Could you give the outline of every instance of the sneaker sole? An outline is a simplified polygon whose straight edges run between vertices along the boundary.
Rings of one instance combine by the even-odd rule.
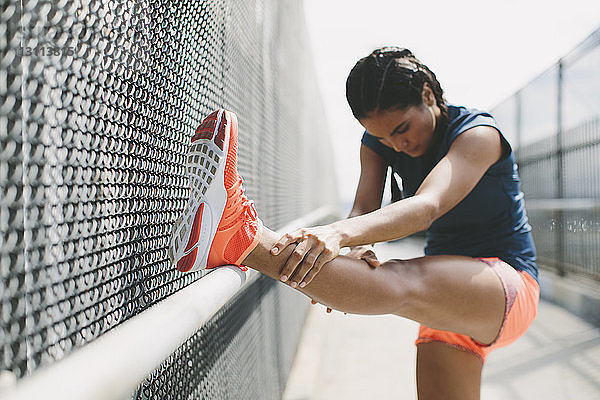
[[[169,257],[178,270],[184,272],[206,269],[208,255],[226,204],[227,194],[224,184],[224,174],[231,130],[237,123],[235,115],[224,110],[219,110],[215,127],[208,135],[204,134],[199,138],[197,133],[192,139],[188,152],[186,170],[190,185],[190,197],[181,216],[175,223],[173,227],[169,252]]]

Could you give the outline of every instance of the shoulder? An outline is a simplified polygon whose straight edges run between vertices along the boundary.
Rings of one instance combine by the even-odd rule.
[[[478,125],[463,131],[461,135],[456,138],[452,143],[448,155],[453,154],[465,159],[482,162],[490,166],[500,159],[503,153],[503,147],[500,135],[496,129],[490,126]]]
[[[469,143],[469,145],[473,146],[500,145],[500,137],[497,130],[489,126],[479,125],[465,130],[460,136],[456,138],[453,145],[463,143]]]
[[[490,126],[499,131],[496,121],[489,112],[473,108],[468,108],[461,106],[448,105],[448,133],[457,135],[476,126]]]
[[[490,113],[473,108],[469,109],[463,106],[448,105],[448,122],[446,130],[442,140],[442,151],[447,152],[455,140],[465,132],[478,127],[487,127],[488,129],[477,129],[477,132],[489,132],[492,127],[491,132],[502,135],[502,134],[495,120]]]

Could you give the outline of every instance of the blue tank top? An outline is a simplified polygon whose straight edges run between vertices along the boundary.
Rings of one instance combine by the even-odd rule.
[[[447,154],[453,141],[463,132],[476,126],[489,126],[495,128],[500,134],[505,150],[501,159],[491,166],[470,193],[452,209],[435,221],[427,230],[425,255],[460,255],[474,257],[498,257],[516,269],[525,271],[538,281],[538,269],[536,263],[536,252],[525,210],[515,158],[511,146],[503,136],[494,119],[489,113],[463,107],[448,105],[448,127],[438,142],[439,147],[430,165],[435,165]],[[365,131],[362,142],[381,156],[402,179],[404,196],[413,196],[429,172],[423,157],[411,157],[404,153],[397,152],[381,143],[378,139]]]

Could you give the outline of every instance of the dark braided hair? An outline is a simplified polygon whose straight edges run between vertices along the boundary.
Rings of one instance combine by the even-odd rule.
[[[441,116],[433,133],[433,140],[427,152],[423,155],[422,172],[424,176],[434,167],[436,152],[441,140],[442,132],[446,129],[448,122],[448,114],[446,102],[443,96],[443,91],[434,73],[416,58],[410,50],[396,47],[384,47],[373,51],[370,55],[359,60],[349,74],[346,84],[346,98],[356,119],[368,118],[370,114],[391,109],[405,109],[411,106],[421,106],[423,102],[422,94],[425,83],[429,85],[434,95],[437,105],[441,111]]]
[[[419,106],[423,103],[422,94],[424,84],[428,83],[434,94],[436,102],[442,113],[442,125],[447,121],[447,108],[442,89],[434,73],[417,59],[410,50],[396,47],[383,47],[374,51],[370,55],[359,60],[349,74],[346,84],[346,98],[356,119],[364,119],[374,112],[384,111],[392,108],[405,109],[411,106]]]

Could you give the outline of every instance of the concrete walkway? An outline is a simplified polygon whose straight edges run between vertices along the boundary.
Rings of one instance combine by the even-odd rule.
[[[335,312],[327,314],[321,305],[312,307],[307,317],[301,341],[284,397],[285,400],[313,400],[416,399],[416,382],[414,372],[416,349],[413,343],[418,330],[418,324],[396,316],[356,316]],[[526,335],[508,347],[498,350],[490,355],[483,374],[482,400],[538,400],[600,400],[600,329],[587,323],[560,307],[544,301],[540,305],[538,316]],[[377,254],[381,259],[422,256],[422,244],[417,241],[406,239],[397,243],[377,245]]]

